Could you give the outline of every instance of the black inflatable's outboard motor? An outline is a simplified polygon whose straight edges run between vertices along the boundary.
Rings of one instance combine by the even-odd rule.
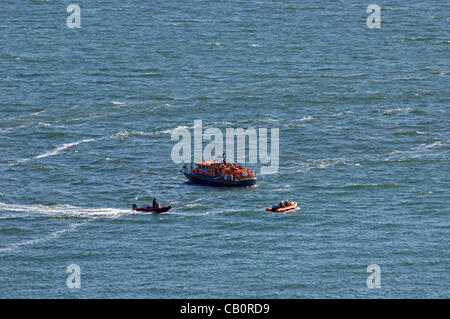
[[[133,203],[132,208],[137,208],[137,206],[138,205],[134,204]]]

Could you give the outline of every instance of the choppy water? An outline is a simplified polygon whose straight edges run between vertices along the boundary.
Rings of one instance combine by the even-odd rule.
[[[444,1],[376,1],[382,10],[382,29],[367,29],[365,1],[194,1],[81,1],[81,29],[68,29],[66,8],[72,1],[2,1],[0,10],[0,297],[175,297],[259,297],[263,298],[374,297],[450,297],[449,210],[449,115],[450,5]],[[169,136],[176,127],[192,127],[194,119],[202,119],[204,127],[280,128],[280,173],[261,176],[257,186],[244,189],[219,189],[187,184],[169,157],[173,144]],[[154,195],[175,207],[167,215],[133,214],[129,209],[132,203],[147,203]],[[264,207],[286,199],[298,201],[302,210],[292,215],[266,214]],[[73,262],[81,267],[81,290],[66,288],[66,267]],[[366,266],[375,263],[381,267],[381,289],[368,289]]]

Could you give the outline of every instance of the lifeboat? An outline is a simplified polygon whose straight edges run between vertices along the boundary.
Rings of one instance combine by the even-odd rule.
[[[254,171],[238,165],[234,163],[228,163],[225,159],[221,162],[215,161],[208,161],[192,163],[189,165],[184,165],[181,169],[181,171],[187,179],[194,183],[212,186],[227,187],[245,187],[250,186],[256,183],[257,179]]]
[[[171,206],[160,206],[158,205],[157,207],[147,206],[138,207],[137,205],[133,204],[132,209],[136,211],[152,212],[159,213],[163,213],[169,211],[171,208]]]
[[[266,211],[270,211],[274,212],[281,213],[291,212],[297,210],[298,208],[297,202],[293,201],[294,202],[289,202],[286,204],[281,203],[278,205],[266,208]]]

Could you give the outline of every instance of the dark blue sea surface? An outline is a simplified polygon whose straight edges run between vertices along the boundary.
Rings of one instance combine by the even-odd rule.
[[[66,26],[68,1],[0,1],[0,298],[343,298],[450,298],[450,194],[449,144],[450,138],[450,4],[445,1],[373,1],[381,7],[381,29],[367,28],[367,1],[77,1],[81,9],[81,29]],[[230,189],[188,184],[171,158],[171,133],[177,128],[193,128],[195,120],[203,120],[203,128],[278,128],[280,137],[279,173],[260,176],[255,187]],[[131,204],[149,204],[154,197],[174,207],[165,215],[132,213]],[[283,200],[297,200],[301,209],[293,214],[265,213],[264,208]],[[381,289],[369,289],[366,284],[368,264],[378,264],[381,269]],[[66,267],[76,263],[81,269],[81,289],[68,289]]]

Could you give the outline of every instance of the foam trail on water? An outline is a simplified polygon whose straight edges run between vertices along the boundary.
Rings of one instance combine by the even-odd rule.
[[[131,211],[131,209],[103,208],[85,208],[68,205],[54,205],[50,206],[42,205],[32,205],[12,204],[8,204],[0,202],[0,210],[4,211],[38,213],[50,215],[63,216],[67,216],[90,217],[94,216],[113,217],[119,217],[120,215],[129,214]]]
[[[110,103],[114,105],[125,105],[126,103],[125,102],[115,101],[111,101]]]
[[[79,223],[76,223],[72,224],[66,229],[64,229],[56,231],[46,236],[40,237],[35,239],[27,240],[22,242],[14,243],[2,248],[0,248],[0,253],[3,252],[13,251],[18,249],[24,246],[27,246],[37,244],[46,241],[54,239],[59,237],[66,233],[71,232],[77,229],[79,226],[84,225],[91,221],[95,220],[95,218],[92,218]]]
[[[86,139],[75,142],[64,144],[60,146],[53,150],[43,153],[31,158],[25,158],[17,160],[13,163],[8,165],[11,166],[16,165],[22,163],[27,162],[34,158],[34,159],[38,159],[56,155],[65,150],[71,147],[78,145],[82,143],[86,143],[91,142],[96,140],[94,139]]]
[[[108,217],[115,218],[125,214],[131,214],[131,209],[101,208],[84,208],[68,205],[53,205],[55,206],[37,205],[7,204],[0,202],[0,211],[36,213],[53,216],[67,216],[88,217],[88,219],[75,223],[71,224],[68,228],[56,231],[44,236],[11,244],[5,247],[0,248],[0,252],[4,252],[13,251],[25,246],[28,246],[40,243],[45,241],[52,240],[75,230],[79,227],[88,223],[100,217]]]
[[[56,155],[68,148],[78,145],[82,143],[86,143],[94,141],[96,139],[85,139],[83,140],[71,143],[63,144],[63,145],[58,147],[55,149],[39,155],[33,157],[37,159]]]

